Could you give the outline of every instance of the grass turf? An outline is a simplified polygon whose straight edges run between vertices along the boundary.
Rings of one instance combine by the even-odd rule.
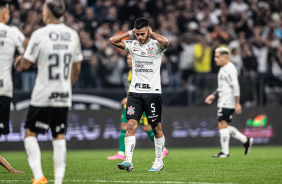
[[[69,150],[67,156],[67,166],[64,183],[143,183],[189,183],[193,184],[208,183],[224,183],[267,184],[282,183],[282,147],[262,147],[254,146],[249,156],[244,156],[244,151],[243,147],[230,147],[230,158],[211,158],[211,156],[218,152],[220,148],[193,148],[169,149],[169,154],[164,160],[165,168],[160,172],[147,172],[151,167],[155,157],[154,153],[154,149],[135,149],[133,158],[134,172],[129,172],[117,169],[117,165],[122,160],[107,160],[106,157],[115,154],[117,150]],[[24,151],[11,151],[0,153],[15,169],[24,171],[24,174],[11,174],[2,167],[0,167],[0,183],[12,183],[31,184],[32,174],[27,161],[26,154]],[[53,160],[52,151],[42,151],[42,161],[43,171],[50,184],[53,183]]]

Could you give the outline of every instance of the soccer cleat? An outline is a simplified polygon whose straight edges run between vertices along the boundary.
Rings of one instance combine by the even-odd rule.
[[[154,163],[152,167],[149,171],[161,171],[164,167],[164,166],[163,162],[160,163],[156,162],[152,162]]]
[[[246,143],[244,144],[243,144],[245,148],[245,155],[248,155],[250,151],[251,147],[253,143],[253,138],[251,137],[252,138],[248,138]]]
[[[123,170],[132,171],[133,171],[133,164],[129,162],[123,161],[125,162],[120,163],[117,165],[119,169]]]
[[[165,148],[163,152],[162,158],[166,157],[168,154],[168,150]]]
[[[43,177],[40,178],[42,179],[36,180],[32,179],[32,181],[33,183],[31,184],[48,184],[48,182],[46,178],[45,177],[44,175]]]
[[[112,160],[123,159],[124,161],[125,158],[126,157],[117,153],[116,155],[111,156],[107,157],[108,160]]]
[[[215,158],[225,158],[229,157],[229,154],[225,154],[222,152],[221,152],[217,154],[211,157]]]

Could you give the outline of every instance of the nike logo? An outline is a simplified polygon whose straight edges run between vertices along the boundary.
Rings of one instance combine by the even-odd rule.
[[[153,121],[152,122],[156,121],[158,119],[156,118],[151,120]]]
[[[134,51],[138,51],[140,50],[134,49],[132,50]]]

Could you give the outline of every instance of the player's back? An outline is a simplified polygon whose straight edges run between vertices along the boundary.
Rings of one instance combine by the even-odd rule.
[[[24,39],[24,35],[20,32],[18,28],[14,27],[11,27],[3,23],[0,23],[0,95],[3,96],[7,96],[11,97],[12,95],[12,88],[13,88],[11,75],[11,71],[13,63],[15,51],[17,49],[21,54],[23,53],[23,49],[22,44]]]
[[[63,24],[48,24],[48,25],[34,32],[31,37],[27,50],[24,56],[24,58],[31,62],[36,63],[38,68],[38,71],[35,84],[32,95],[31,105],[38,106],[49,106],[62,107],[71,105],[71,80],[70,82],[72,65],[74,62],[78,62],[82,60],[81,53],[80,44],[78,36],[76,32],[70,28]]]

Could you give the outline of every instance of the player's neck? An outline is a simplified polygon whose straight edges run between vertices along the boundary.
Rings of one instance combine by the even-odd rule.
[[[49,19],[46,21],[46,25],[51,24],[61,24],[61,20],[59,19]]]

